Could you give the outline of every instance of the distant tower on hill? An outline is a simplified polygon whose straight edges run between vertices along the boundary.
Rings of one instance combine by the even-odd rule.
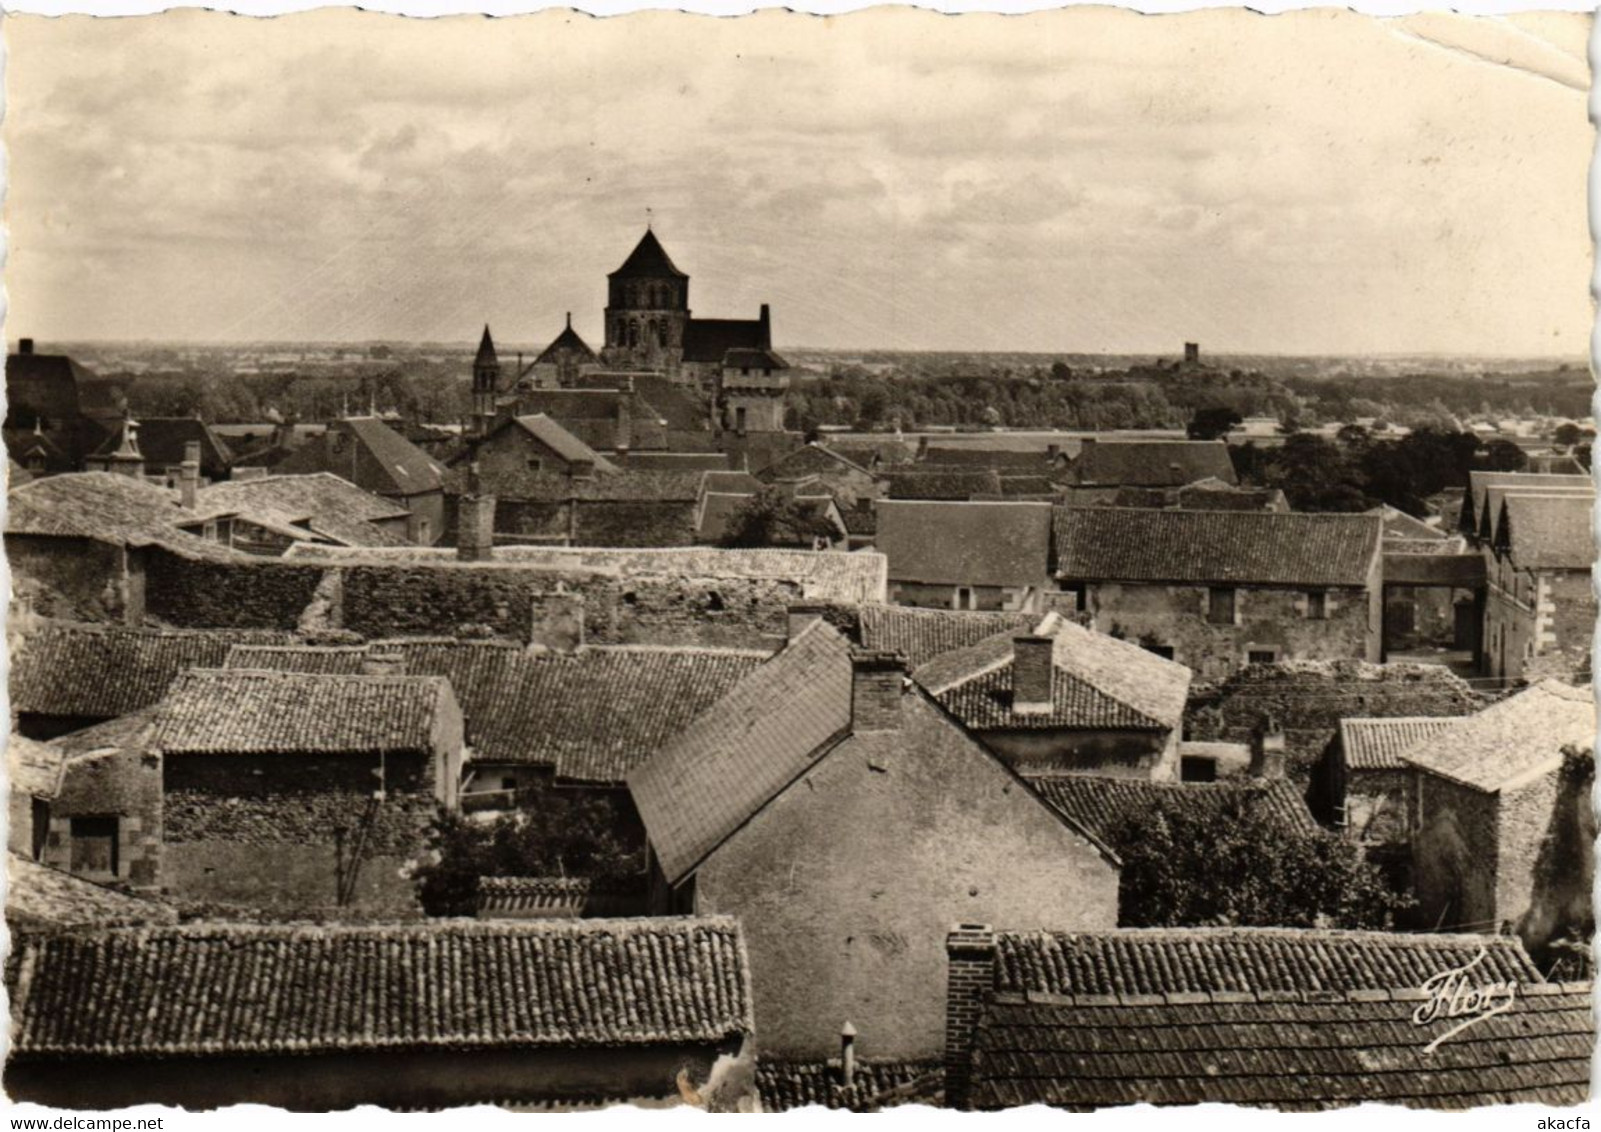
[[[1201,365],[1199,344],[1194,342],[1186,342],[1184,345],[1184,365],[1187,367],[1197,367]]]

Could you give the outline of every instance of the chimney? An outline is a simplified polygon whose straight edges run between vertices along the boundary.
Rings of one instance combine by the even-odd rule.
[[[475,462],[470,465],[468,492],[459,498],[457,522],[457,556],[459,560],[469,562],[482,562],[491,560],[493,555],[493,537],[495,521],[496,496],[482,492],[478,466]]]
[[[585,615],[582,594],[559,592],[534,596],[531,600],[532,607],[529,640],[530,647],[564,654],[573,654],[583,645],[585,637]]]
[[[1012,709],[1015,714],[1032,715],[1048,714],[1053,706],[1054,639],[1046,636],[1027,635],[1014,637],[1013,644],[1012,685]]]
[[[1046,455],[1048,461],[1054,464],[1060,456],[1061,452],[1060,444],[1055,443],[1047,444]]]
[[[22,355],[32,355],[34,352],[34,339],[30,337],[24,337],[19,340],[18,347],[18,353]]]
[[[771,349],[770,309],[769,304],[763,303],[760,307],[759,321],[760,327],[760,340],[763,349]]]
[[[856,1066],[855,1051],[854,1047],[857,1034],[855,1027],[847,1020],[841,1030],[841,1061],[840,1084],[842,1088],[848,1089],[853,1086]]]
[[[968,1109],[973,1039],[977,1022],[993,987],[996,945],[994,929],[987,924],[958,924],[947,936],[948,976],[945,1029],[945,1094],[948,1107],[959,1110]]]
[[[198,441],[187,441],[184,447],[184,456],[180,469],[179,483],[181,505],[186,511],[196,509],[200,474],[200,445]]]
[[[363,652],[360,663],[360,674],[366,676],[401,676],[406,674],[407,668],[405,654],[398,650],[378,647],[369,649]]]
[[[1276,780],[1285,778],[1287,760],[1286,741],[1283,731],[1272,716],[1266,716],[1259,725],[1252,737],[1250,774],[1254,777],[1265,780]]]
[[[825,614],[828,607],[823,605],[801,603],[790,605],[787,610],[787,641],[793,641],[809,626],[825,619]]]
[[[858,732],[898,730],[905,682],[904,659],[899,653],[856,649],[851,654],[853,673],[852,698],[852,731]]]

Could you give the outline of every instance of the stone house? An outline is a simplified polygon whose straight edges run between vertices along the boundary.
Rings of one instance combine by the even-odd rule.
[[[283,475],[327,472],[347,480],[362,489],[404,507],[412,515],[406,534],[408,542],[426,546],[436,544],[446,532],[444,466],[378,418],[357,416],[331,421],[325,432],[306,441],[272,465],[273,473]]]
[[[973,645],[942,654],[913,670],[913,679],[971,733],[1021,775],[1028,776],[1087,774],[1165,780],[1180,778],[1179,747],[1191,670],[1134,645],[1082,628],[1051,612],[1026,633],[1002,632]]]
[[[795,450],[759,471],[757,478],[764,483],[816,481],[846,510],[862,501],[876,499],[880,493],[880,481],[875,472],[830,447],[818,442],[813,442]]]
[[[1062,475],[1068,503],[1080,506],[1113,504],[1121,488],[1176,489],[1212,478],[1229,487],[1239,482],[1225,441],[1157,440],[1106,440],[1089,436],[1082,441],[1079,453]]]
[[[1004,915],[1009,921],[1041,925],[1062,919],[1087,928],[1114,925],[1119,867],[1113,855],[1047,804],[1018,776],[906,679],[898,658],[855,651],[829,625],[816,621],[685,730],[674,743],[627,777],[661,874],[657,908],[738,916],[749,939],[756,1014],[765,1052],[784,1058],[814,1058],[835,1052],[842,1023],[852,1022],[879,1057],[937,1057],[943,1038],[939,994],[941,926],[954,914]]]
[[[1245,665],[1345,658],[1379,661],[1382,642],[1381,519],[1371,515],[1234,512],[1058,507],[1054,519],[1055,576],[1098,631],[1130,640],[1191,668],[1202,681],[1220,681]]]
[[[14,732],[9,737],[6,750],[9,788],[7,845],[10,854],[30,860],[40,859],[49,831],[50,805],[60,789],[63,773],[64,753],[61,749]]]
[[[567,477],[585,479],[616,472],[618,467],[545,413],[503,415],[497,418],[472,448],[458,453],[451,462],[452,467],[465,469],[469,462],[476,463],[486,490],[503,495],[502,483],[522,483],[530,472],[547,477]]]
[[[1042,594],[1050,587],[1052,509],[1049,504],[1030,502],[946,502],[887,499],[878,501],[875,547],[888,561],[891,600],[897,604],[962,611],[1004,611],[1041,612]]]
[[[127,406],[123,386],[90,371],[67,355],[38,352],[33,338],[20,338],[17,351],[7,356],[5,370],[6,395],[5,442],[13,457],[36,474],[83,470],[85,460],[121,422]],[[29,452],[37,453],[48,454],[48,460],[38,459]]]
[[[14,1030],[5,1070],[6,1091],[15,1099],[84,1111],[160,1103],[199,1110],[249,1102],[300,1111],[340,1110],[366,1104],[414,1110],[494,1103],[525,1109],[594,1107],[631,1101],[652,1107],[681,1102],[681,1082],[718,1109],[747,1107],[753,1045],[752,1004],[741,928],[726,917],[617,920],[458,920],[420,924],[328,925],[197,924],[43,934],[23,940],[10,989]]]
[[[1594,922],[1591,895],[1596,827],[1591,798],[1596,717],[1593,690],[1546,680],[1495,704],[1408,749],[1399,757],[1414,770],[1412,873],[1418,924],[1492,933],[1514,931],[1538,961],[1552,941],[1575,929],[1587,937]]]
[[[1037,1103],[1079,1112],[1130,1105],[1228,1104],[1295,1111],[1336,1109],[1374,1101],[1419,1108],[1456,1109],[1523,1102],[1572,1105],[1587,1098],[1594,1036],[1591,986],[1543,982],[1515,941],[1476,937],[1284,929],[1192,929],[1087,933],[995,932],[985,924],[962,923],[949,933],[945,1101],[952,1107],[994,1110]],[[1481,1017],[1468,1040],[1449,1040],[1455,1016],[1416,1021],[1424,981],[1444,970],[1467,966],[1486,984],[1516,983],[1516,1008]]]
[[[178,520],[179,528],[251,553],[281,554],[298,541],[354,546],[407,546],[412,523],[410,510],[391,500],[377,496],[338,476],[325,472],[301,475],[274,475],[227,481],[200,487],[183,503],[188,514]]]
[[[228,477],[235,457],[227,442],[202,419],[193,417],[143,417],[136,421],[138,450],[143,457],[147,476],[176,476],[190,454],[188,446],[194,445],[200,475],[207,481],[218,482]],[[129,422],[118,422],[102,445],[84,458],[84,470],[114,471],[112,459],[122,443],[124,430]]]
[[[1594,493],[1552,495],[1506,493],[1489,540],[1482,548],[1488,580],[1483,637],[1485,674],[1508,682],[1548,675],[1568,677],[1588,668],[1598,605],[1591,584],[1591,567],[1596,554],[1593,517]]]

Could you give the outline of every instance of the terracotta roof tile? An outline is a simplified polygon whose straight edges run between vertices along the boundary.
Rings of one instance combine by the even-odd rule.
[[[160,545],[190,556],[230,560],[240,557],[233,551],[177,529],[176,524],[186,517],[174,492],[131,477],[107,472],[79,472],[40,478],[9,491],[6,534],[81,538],[133,546]]]
[[[38,931],[68,928],[79,929],[173,923],[177,918],[176,910],[165,904],[132,896],[47,867],[16,854],[9,854],[5,910],[6,920],[13,931]]]
[[[404,530],[385,529],[374,525],[378,521],[399,519],[409,515],[409,510],[326,471],[300,475],[274,475],[255,479],[219,482],[200,489],[192,518],[201,520],[226,514],[245,513],[260,509],[286,517],[314,532],[353,546],[408,545]]]
[[[1148,813],[1159,807],[1181,807],[1222,821],[1239,806],[1262,808],[1291,831],[1311,836],[1318,828],[1300,792],[1288,781],[1263,782],[1258,780],[1210,783],[1176,783],[1123,778],[1106,778],[1077,774],[1033,777],[1030,783],[1050,804],[1107,843],[1118,847],[1128,820]]]
[[[1390,718],[1347,718],[1340,721],[1340,738],[1345,764],[1352,769],[1373,770],[1401,769],[1407,765],[1400,757],[1403,753],[1455,726],[1461,720],[1454,718],[1426,717],[1394,717]]]
[[[1371,515],[1201,511],[1059,507],[1054,517],[1058,577],[1070,580],[1143,581],[1256,584],[1290,586],[1365,586],[1380,550],[1382,519]]]
[[[1506,495],[1495,533],[1495,548],[1508,552],[1515,567],[1526,569],[1590,570],[1595,560],[1594,515],[1595,500],[1593,495],[1579,494],[1548,496],[1518,493]]]
[[[1036,614],[1024,613],[929,610],[892,605],[864,605],[858,613],[862,643],[869,650],[900,653],[914,670],[944,653],[975,644],[998,634],[1031,631],[1040,618]]]
[[[757,1088],[766,1112],[779,1112],[815,1105],[831,1109],[870,1111],[905,1103],[929,1103],[928,1093],[943,1086],[943,1063],[936,1061],[857,1061],[852,1086],[843,1086],[839,1062],[775,1060],[762,1057],[757,1066]]]
[[[874,546],[888,558],[890,577],[897,581],[942,585],[1041,586],[1049,579],[1052,512],[1050,504],[1026,502],[991,502],[953,503],[882,500],[877,504],[878,520]]]
[[[994,469],[976,469],[956,466],[935,468],[920,464],[914,467],[883,472],[879,474],[887,485],[888,498],[900,500],[966,501],[977,495],[999,496],[1003,493],[1001,477]]]
[[[13,1056],[219,1056],[373,1050],[628,1046],[719,1041],[752,1030],[744,943],[732,919],[688,917],[632,920],[466,921],[380,926],[208,925],[99,931],[30,939],[21,944],[20,975],[13,1006]]]
[[[1597,730],[1594,690],[1547,679],[1467,717],[1453,720],[1450,728],[1423,739],[1398,755],[1403,762],[1478,790],[1492,793],[1561,766],[1563,746],[1592,748]]]
[[[1215,478],[1227,484],[1237,483],[1237,476],[1224,441],[1134,440],[1098,440],[1092,444],[1085,444],[1068,471],[1072,483],[1087,486],[1181,487],[1208,478]]]

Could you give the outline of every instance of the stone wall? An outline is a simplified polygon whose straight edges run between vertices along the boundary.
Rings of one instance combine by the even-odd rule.
[[[1500,918],[1511,921],[1527,949],[1540,960],[1551,942],[1572,932],[1588,939],[1595,920],[1592,901],[1596,820],[1592,806],[1593,756],[1583,755],[1569,760],[1563,768],[1501,795],[1497,853],[1497,902]]]
[[[73,872],[72,818],[117,817],[117,876],[95,879],[139,889],[153,889],[159,882],[163,820],[162,761],[156,754],[135,749],[125,749],[100,755],[74,758],[67,765],[60,790],[50,804],[49,830],[41,856],[42,863],[64,871]]]
[[[1406,926],[1418,929],[1495,932],[1501,926],[1496,906],[1497,875],[1495,845],[1497,821],[1497,798],[1493,796],[1433,775],[1419,773],[1414,780],[1421,822],[1412,842],[1412,873],[1417,904],[1408,914]]]
[[[154,548],[148,554],[146,570],[146,613],[149,618],[161,624],[179,627],[295,629],[305,608],[310,604],[327,566],[269,559],[223,562],[195,560]]]
[[[5,548],[11,568],[14,599],[42,616],[85,621],[118,623],[139,615],[137,608],[130,608],[126,571],[122,548],[88,539],[6,535]]]

